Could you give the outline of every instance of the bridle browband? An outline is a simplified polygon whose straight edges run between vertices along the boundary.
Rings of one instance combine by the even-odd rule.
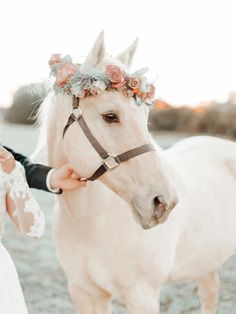
[[[136,148],[132,149],[121,154],[116,156],[109,154],[100,144],[91,132],[89,128],[82,115],[82,111],[79,105],[80,98],[73,96],[73,111],[69,117],[67,123],[64,128],[63,133],[63,138],[70,125],[76,121],[77,121],[90,143],[97,152],[102,159],[102,163],[94,173],[94,174],[86,180],[94,181],[106,172],[106,171],[114,169],[120,165],[120,163],[128,160],[132,158],[150,151],[155,151],[154,145],[150,144],[145,144]]]

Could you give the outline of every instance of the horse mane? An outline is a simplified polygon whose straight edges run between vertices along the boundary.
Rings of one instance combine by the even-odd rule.
[[[55,96],[54,92],[51,90],[46,97],[40,106],[39,110],[38,110],[36,118],[37,118],[36,122],[36,126],[39,128],[39,132],[38,139],[35,151],[30,155],[30,159],[35,162],[38,162],[47,164],[48,160],[47,151],[47,133],[49,125],[50,118],[53,112],[55,105],[55,101],[52,100]]]

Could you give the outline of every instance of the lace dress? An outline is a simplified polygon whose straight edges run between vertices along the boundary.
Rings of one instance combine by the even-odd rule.
[[[1,242],[1,238],[3,234],[4,224],[8,214],[19,231],[19,232],[30,237],[39,237],[43,234],[45,222],[44,221],[44,216],[33,196],[26,182],[24,168],[16,161],[16,168],[9,173],[4,172],[0,163],[0,314],[28,314],[15,266],[10,256]],[[6,207],[6,198],[9,203],[11,203],[11,206]]]

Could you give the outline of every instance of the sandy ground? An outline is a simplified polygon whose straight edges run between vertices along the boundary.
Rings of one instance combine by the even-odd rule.
[[[51,230],[53,199],[53,195],[39,191],[35,191],[35,195],[46,214],[47,223],[45,235],[39,240],[32,240],[23,238],[17,235],[11,224],[7,223],[3,242],[9,251],[16,264],[30,314],[76,314],[67,291],[67,286],[65,277],[58,263],[55,251],[52,243]],[[162,289],[161,294],[161,313],[170,314],[200,314],[200,306],[196,286],[197,285],[189,283],[171,286],[166,284]],[[221,267],[220,274],[222,281],[222,286],[218,314],[236,314],[236,258],[234,255],[226,264]],[[28,154],[33,150],[37,136],[36,132],[32,127],[4,125],[1,133],[1,141],[10,147],[23,153]],[[164,134],[159,134],[155,137],[162,146],[167,147],[171,145],[184,136]],[[127,312],[114,301],[113,310],[113,314],[124,314]]]

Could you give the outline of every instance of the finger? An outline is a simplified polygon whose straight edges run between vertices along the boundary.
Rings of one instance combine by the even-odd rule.
[[[87,183],[86,181],[79,181],[79,187],[84,187],[88,184]]]
[[[8,153],[10,152],[5,151],[1,151],[0,153],[0,157],[3,158],[8,159],[12,158],[12,154]]]
[[[11,158],[4,158],[0,157],[0,161],[2,164],[11,163],[11,164],[14,163],[15,163],[15,162],[14,158],[9,157]]]
[[[65,178],[69,178],[73,172],[73,171],[72,169],[67,167],[62,167],[64,168],[58,169],[58,173]]]
[[[8,155],[12,156],[12,155],[9,151],[4,148],[3,148],[0,150],[1,154]]]
[[[2,157],[3,160],[7,162],[8,161],[12,159],[13,159],[11,155],[8,154],[8,155]]]
[[[74,172],[73,172],[71,176],[72,179],[80,179],[80,178],[79,174],[78,174]]]
[[[69,165],[67,164],[63,166],[63,170],[67,173],[69,174],[73,173],[74,169]]]
[[[79,179],[81,180],[79,181],[83,182],[87,182],[87,178],[83,178],[85,177]]]
[[[73,173],[73,170],[71,169],[67,169],[66,171],[66,175],[69,177],[71,177]]]
[[[77,179],[76,180],[76,181],[79,187],[81,187],[86,186],[87,182],[87,179],[83,178],[85,180]]]
[[[2,146],[0,148],[0,154],[6,153],[7,152],[5,148]]]

